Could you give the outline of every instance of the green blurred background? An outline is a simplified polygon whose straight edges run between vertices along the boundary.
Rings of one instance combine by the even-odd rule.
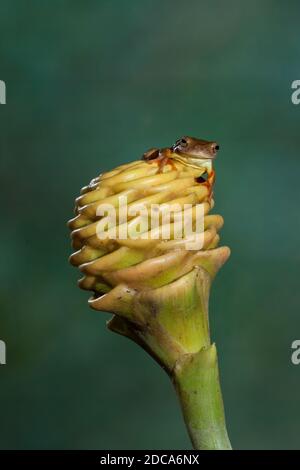
[[[173,0],[15,1],[2,0],[0,20],[0,78],[7,84],[7,104],[0,106],[0,133],[2,207],[1,212],[1,257],[0,338],[7,342],[7,365],[0,367],[0,448],[43,449],[144,449],[191,448],[169,379],[149,357],[133,343],[106,330],[105,323],[109,316],[89,309],[86,302],[88,295],[75,286],[80,273],[68,265],[67,258],[71,251],[66,221],[72,216],[73,202],[81,187],[100,172],[137,158],[150,146],[168,146],[184,133],[219,141],[221,146],[217,162],[216,210],[226,218],[221,240],[232,248],[232,257],[215,280],[210,309],[212,336],[218,345],[222,383],[229,434],[235,448],[300,448],[299,423],[300,368],[291,364],[291,341],[300,338],[299,239],[299,186],[300,108],[291,103],[291,81],[300,78],[299,1],[177,1]]]

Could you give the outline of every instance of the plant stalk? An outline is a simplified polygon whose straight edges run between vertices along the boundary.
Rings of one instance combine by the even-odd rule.
[[[194,449],[201,450],[231,450],[231,445],[228,436],[226,428],[222,396],[220,387],[216,348],[214,344],[207,348],[203,348],[200,352],[193,354],[187,354],[177,362],[172,374],[172,378],[176,391],[178,395],[184,418]]]

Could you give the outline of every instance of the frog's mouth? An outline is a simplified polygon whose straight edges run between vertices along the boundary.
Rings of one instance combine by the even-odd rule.
[[[187,166],[195,168],[206,168],[209,172],[211,171],[213,166],[212,163],[213,158],[202,158],[196,157],[194,158],[190,156],[186,156],[181,154],[179,156],[178,152],[173,154],[173,159],[178,161]]]

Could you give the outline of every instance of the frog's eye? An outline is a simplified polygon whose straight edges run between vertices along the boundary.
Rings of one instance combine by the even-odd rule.
[[[187,144],[187,140],[183,138],[178,142],[183,146],[186,146]]]

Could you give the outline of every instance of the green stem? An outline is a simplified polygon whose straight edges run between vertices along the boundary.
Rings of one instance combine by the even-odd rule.
[[[172,378],[179,397],[186,425],[194,447],[200,450],[231,449],[226,429],[223,404],[219,381],[216,347],[210,344],[208,313],[209,293],[212,277],[206,269],[197,266],[190,272],[169,284],[153,289],[145,289],[139,292],[126,288],[124,293],[124,286],[115,289],[101,300],[101,308],[106,311],[109,307],[113,312],[117,306],[122,317],[116,316],[109,322],[109,328],[132,339],[145,349],[168,373]]]
[[[231,445],[227,433],[225,421],[223,403],[219,381],[216,347],[214,344],[207,348],[203,348],[200,352],[193,354],[188,354],[178,360],[172,373],[172,377],[180,402],[184,418],[194,449],[201,450],[231,450]]]

